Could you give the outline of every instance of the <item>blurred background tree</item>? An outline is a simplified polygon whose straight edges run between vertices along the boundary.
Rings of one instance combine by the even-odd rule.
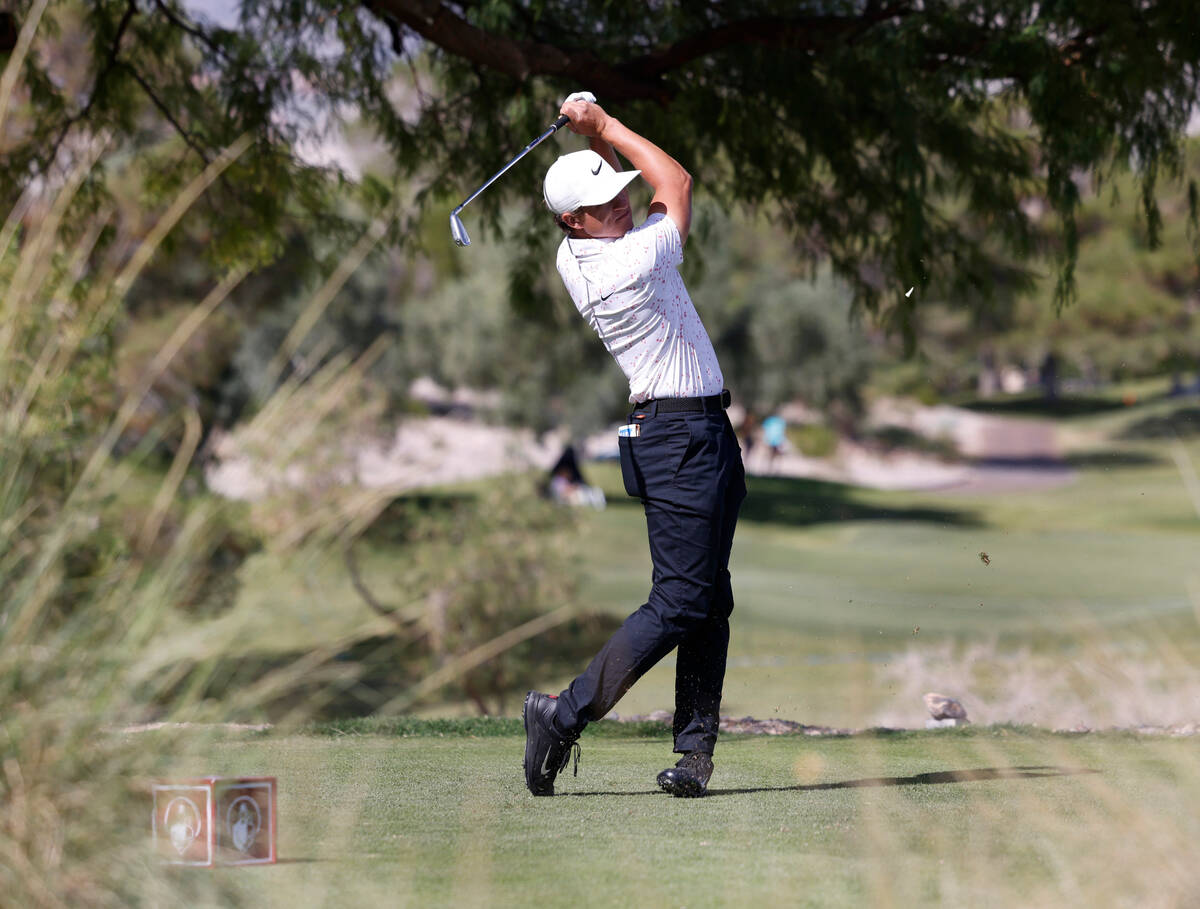
[[[24,182],[72,159],[88,136],[106,135],[125,149],[154,149],[153,164],[138,175],[145,193],[162,198],[179,186],[182,164],[207,161],[242,133],[254,144],[216,187],[201,216],[213,227],[206,246],[213,259],[278,257],[292,220],[331,231],[343,226],[336,200],[350,190],[334,169],[300,155],[348,116],[358,117],[385,149],[399,179],[420,186],[414,204],[439,206],[482,182],[506,153],[543,129],[563,94],[586,85],[632,127],[669,148],[724,205],[762,205],[795,242],[794,255],[813,267],[827,260],[861,305],[886,313],[892,326],[914,338],[913,312],[930,297],[907,289],[945,288],[947,299],[991,292],[999,248],[1017,257],[1026,280],[1029,256],[1046,256],[1055,264],[1054,299],[1059,305],[1074,296],[1081,181],[1133,168],[1148,244],[1157,244],[1163,216],[1155,201],[1158,180],[1178,170],[1181,137],[1196,103],[1200,45],[1189,0],[1083,0],[1037,4],[1014,0],[921,4],[880,0],[642,4],[588,0],[447,4],[432,0],[244,0],[236,23],[214,24],[199,5],[169,0],[106,0],[82,5],[64,0],[49,6],[45,25],[58,39],[25,61],[16,117],[0,146],[0,200],[11,203]],[[551,143],[479,200],[471,214],[498,229],[503,203],[520,199],[528,216],[539,210],[539,176],[554,153]],[[550,242],[544,231],[524,233],[526,255],[510,259],[510,273],[528,296],[544,293],[529,277],[528,261]],[[1055,216],[1053,244],[1041,246],[1023,201],[1038,196]],[[112,174],[108,167],[89,177],[87,200],[97,205]],[[39,5],[28,0],[14,8],[18,26]],[[953,198],[969,219],[951,216],[946,201]],[[386,190],[363,203],[379,206]]]

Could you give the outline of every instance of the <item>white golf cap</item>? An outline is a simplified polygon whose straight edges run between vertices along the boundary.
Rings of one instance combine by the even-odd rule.
[[[594,151],[586,149],[559,157],[548,170],[544,179],[544,199],[548,207],[556,214],[572,212],[583,206],[599,205],[611,200],[633,180],[641,174],[640,170],[616,172],[607,161]]]

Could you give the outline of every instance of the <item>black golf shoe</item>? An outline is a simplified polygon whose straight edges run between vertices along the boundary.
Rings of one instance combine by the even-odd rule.
[[[711,755],[703,752],[689,752],[680,759],[675,766],[662,771],[657,775],[657,783],[663,790],[677,797],[693,798],[703,796],[714,768]]]
[[[557,697],[530,690],[524,702],[523,719],[526,736],[524,767],[527,785],[534,796],[552,796],[554,792],[554,781],[558,773],[565,768],[573,751],[575,756],[574,772],[577,776],[580,749],[576,737],[562,738],[554,729],[553,722],[557,706]]]

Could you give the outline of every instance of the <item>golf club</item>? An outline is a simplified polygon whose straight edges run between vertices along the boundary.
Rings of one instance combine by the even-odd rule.
[[[530,143],[504,166],[466,199],[454,209],[450,215],[450,227],[453,240],[460,247],[469,246],[471,242],[464,224],[459,216],[459,212],[512,167],[523,157],[534,148],[569,122],[569,117],[562,115],[556,119],[548,129]]]

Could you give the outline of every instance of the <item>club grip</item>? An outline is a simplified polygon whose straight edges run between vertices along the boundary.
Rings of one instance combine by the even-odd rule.
[[[560,115],[554,122],[552,125],[556,131],[566,125],[569,121],[569,117],[565,115]]]

